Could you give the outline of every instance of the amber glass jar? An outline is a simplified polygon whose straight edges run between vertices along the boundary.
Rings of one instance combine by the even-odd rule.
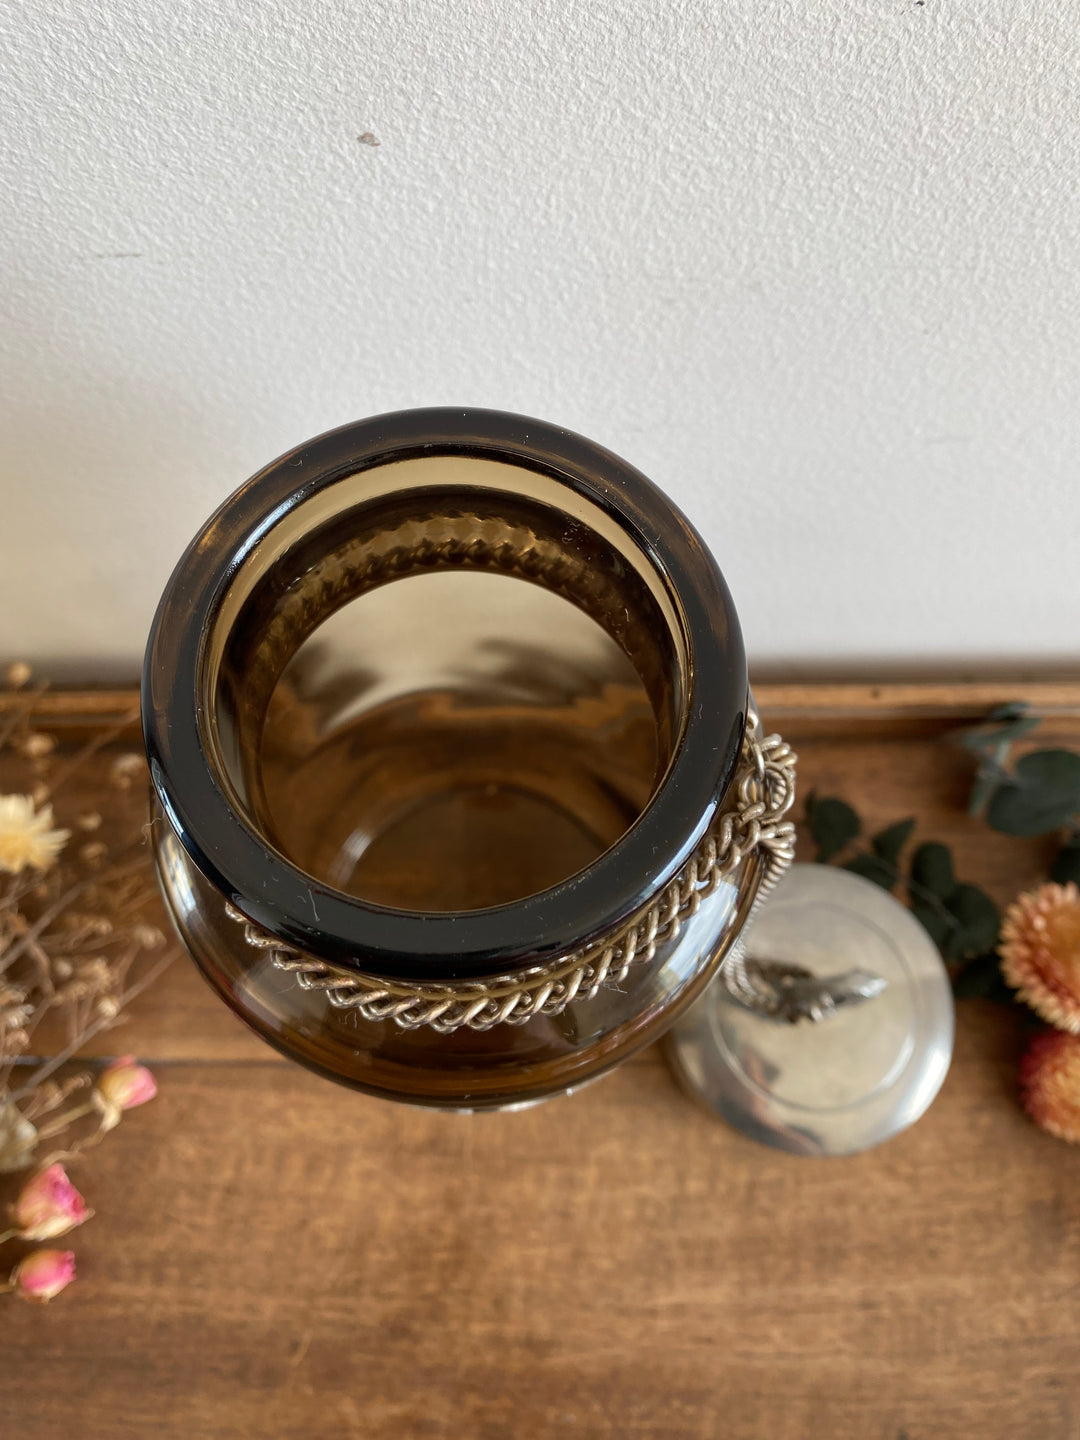
[[[169,581],[151,632],[144,670],[144,727],[156,801],[155,849],[163,891],[182,938],[207,979],[260,1036],[324,1075],[384,1097],[461,1110],[509,1106],[565,1091],[611,1067],[660,1034],[704,989],[732,944],[763,880],[791,851],[785,785],[749,730],[746,664],[738,621],[723,579],[701,540],[677,509],[635,469],[595,444],[553,426],[495,411],[408,410],[367,420],[321,436],[273,462],[226,501],[193,541]]]

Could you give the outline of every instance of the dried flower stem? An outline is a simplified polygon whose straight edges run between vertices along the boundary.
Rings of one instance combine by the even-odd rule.
[[[5,952],[0,962],[0,974],[4,973],[49,927],[55,920],[89,889],[124,875],[142,871],[145,867],[145,860],[133,860],[127,864],[117,866],[100,877],[94,877],[80,882],[67,891],[37,919],[27,932]]]
[[[8,888],[0,897],[0,912],[15,907],[18,903],[30,890],[33,882],[24,874],[19,874],[12,879]]]
[[[22,692],[18,697],[19,702],[12,709],[9,715],[0,725],[0,750],[9,744],[13,736],[21,729],[25,729],[36,704],[47,691],[47,684],[40,684],[33,689]]]
[[[28,1082],[10,1095],[9,1100],[17,1103],[29,1096],[41,1083],[72,1058],[78,1049],[90,1039],[115,1023],[115,1017],[100,1019],[90,1024],[75,1041],[71,1042],[55,1056],[44,1062],[36,1069]],[[144,991],[161,975],[175,957],[176,951],[171,951],[121,996],[119,1002],[122,1009]]]
[[[22,1113],[26,1120],[34,1123],[39,1116],[51,1113],[66,1101],[71,1094],[78,1090],[87,1088],[91,1083],[91,1076],[87,1071],[66,1078],[62,1081],[47,1081],[36,1089],[34,1094],[22,1109]]]
[[[69,760],[59,767],[50,780],[50,791],[55,792],[90,758],[122,735],[139,717],[139,711],[136,709],[111,726],[101,731],[90,740]]]
[[[46,1126],[38,1128],[38,1140],[50,1138],[60,1133],[76,1120],[82,1118],[96,1110],[95,1104],[90,1101],[67,1112],[57,1117]]]
[[[0,1172],[50,1164],[41,1154],[44,1144],[74,1128],[84,1131],[67,1154],[97,1143],[116,1122],[118,1111],[103,1105],[88,1069],[56,1078],[87,1043],[123,1019],[124,1008],[158,979],[174,956],[156,925],[147,921],[145,910],[153,889],[141,815],[143,760],[116,745],[137,718],[136,710],[87,733],[89,737],[63,749],[37,725],[45,686],[29,686],[30,668],[19,663],[8,669],[9,690],[0,692],[0,746],[5,764],[5,793],[0,794],[0,1055]],[[93,759],[103,770],[103,782],[131,795],[111,808],[117,818],[126,814],[127,833],[118,847],[108,815],[104,824],[86,790],[53,825],[52,800],[73,775]],[[70,1281],[74,1272],[71,1252],[44,1251],[8,1285],[30,1298],[47,1299]],[[32,1040],[47,1017],[49,1042],[31,1056]],[[96,1111],[98,1124],[84,1123]]]

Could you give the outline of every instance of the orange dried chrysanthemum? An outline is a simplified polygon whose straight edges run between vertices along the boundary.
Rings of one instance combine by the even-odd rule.
[[[1021,895],[1005,914],[1000,949],[1004,978],[1039,1015],[1059,1028],[1080,1035],[1080,892],[1072,882],[1063,886],[1049,882],[1033,892]]]
[[[1020,1064],[1020,1083],[1024,1107],[1033,1120],[1044,1130],[1060,1138],[1074,1143],[1080,1141],[1080,1037],[1054,1030],[1040,1032],[1034,1037]]]

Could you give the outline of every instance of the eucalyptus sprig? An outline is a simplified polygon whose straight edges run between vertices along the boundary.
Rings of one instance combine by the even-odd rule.
[[[1056,883],[1080,882],[1080,754],[1061,748],[1029,751],[1010,767],[1008,763],[1012,744],[1037,729],[1041,722],[1023,702],[1012,702],[993,709],[986,722],[961,734],[960,743],[977,757],[978,763],[969,803],[970,814],[984,817],[992,829],[1014,836],[1033,837],[1064,831],[1061,847],[1048,875]]]
[[[996,951],[1000,928],[1000,914],[992,899],[980,887],[956,879],[951,850],[940,842],[923,842],[910,855],[905,874],[900,859],[915,829],[915,818],[900,819],[869,837],[869,848],[851,851],[864,828],[854,808],[839,797],[819,797],[812,791],[806,801],[806,821],[817,847],[816,862],[835,862],[892,893],[902,882],[911,908],[951,968],[957,993],[1012,998],[1001,980]]]

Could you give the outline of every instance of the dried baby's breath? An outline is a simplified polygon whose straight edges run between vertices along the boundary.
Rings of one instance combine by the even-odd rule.
[[[19,753],[25,758],[34,759],[41,759],[51,754],[56,747],[55,738],[42,732],[30,732],[21,738],[18,744]]]
[[[37,691],[21,689],[32,679],[29,667],[19,662],[7,668],[7,686],[22,693],[0,727],[0,749],[21,781],[13,794],[0,795],[0,1077],[0,1172],[20,1170],[56,1157],[55,1140],[63,1134],[64,1155],[97,1142],[105,1132],[98,1106],[74,1093],[91,1087],[92,1071],[65,1069],[91,1038],[121,1021],[129,1001],[149,984],[171,959],[162,931],[144,918],[154,887],[140,826],[142,802],[134,786],[145,777],[145,761],[134,751],[113,759],[102,731],[76,755],[60,757],[55,739],[32,724]],[[112,835],[99,812],[86,806],[63,815],[64,788],[73,775],[91,763],[101,767],[103,781],[133,796],[117,805],[132,811],[121,834]],[[27,1059],[39,1042],[49,1058]],[[79,845],[67,846],[72,830],[87,838]],[[34,772],[47,766],[52,786]],[[54,821],[54,805],[60,810],[64,824]]]
[[[127,791],[135,781],[144,778],[146,771],[146,762],[142,755],[132,752],[118,757],[113,761],[110,772],[111,783],[118,789]]]

